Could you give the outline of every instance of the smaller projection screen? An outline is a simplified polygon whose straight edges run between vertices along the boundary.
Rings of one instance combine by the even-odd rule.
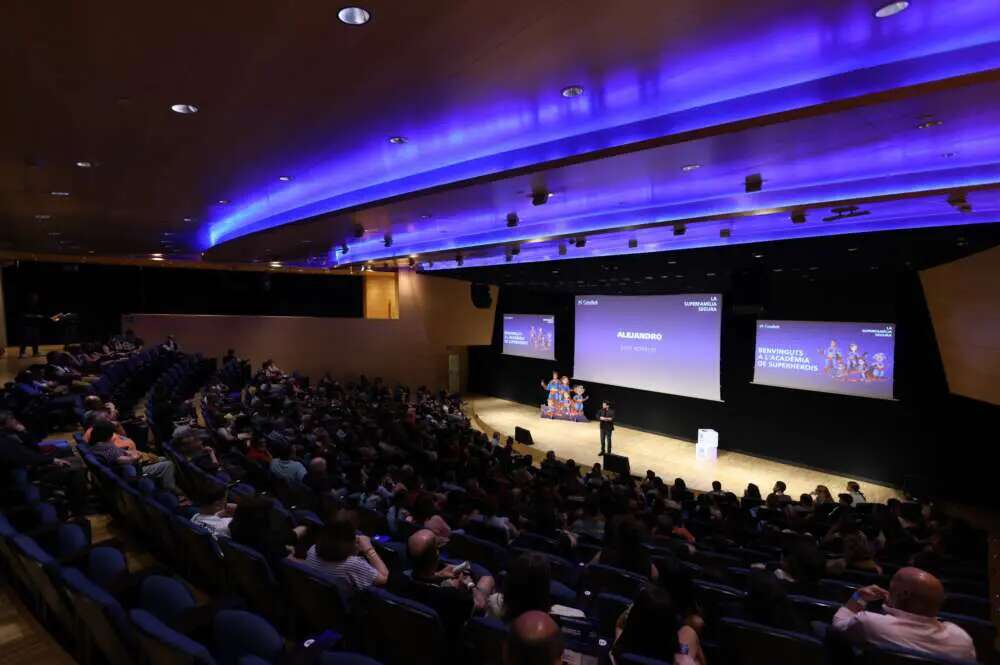
[[[554,360],[554,315],[508,314],[503,314],[503,343],[502,350],[503,354],[546,360]]]
[[[885,399],[893,399],[894,346],[895,325],[886,323],[815,322],[759,320],[757,326],[754,383],[789,388]]]

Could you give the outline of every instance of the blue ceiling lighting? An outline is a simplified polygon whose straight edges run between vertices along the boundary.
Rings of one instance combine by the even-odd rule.
[[[842,217],[833,221],[822,221],[823,217],[837,217],[828,210],[810,210],[809,220],[804,224],[792,224],[788,212],[781,212],[687,224],[684,235],[675,237],[672,225],[587,236],[586,246],[580,249],[570,245],[565,256],[560,256],[559,245],[568,243],[568,239],[552,240],[536,243],[522,243],[520,253],[512,259],[512,263],[529,263],[554,260],[670,251],[781,240],[823,237],[872,232],[962,225],[995,223],[1000,213],[1000,191],[970,193],[969,198],[973,211],[965,214],[951,208],[943,197],[905,199],[861,205],[860,210],[869,214]],[[506,264],[504,247],[463,254],[463,268]],[[455,261],[444,258],[434,258],[432,266],[425,261],[420,265],[423,270],[449,270],[458,267]],[[730,237],[723,237],[719,232],[724,229],[732,231]],[[633,249],[628,242],[633,239],[637,241]]]
[[[301,165],[287,164],[297,175],[294,183],[277,192],[263,183],[223,192],[233,205],[213,211],[200,235],[205,249],[267,229],[471,179],[729,123],[1000,68],[1000,4],[993,0],[966,0],[960,3],[925,0],[886,20],[875,20],[870,2],[844,2],[837,24],[817,20],[806,11],[771,22],[770,28],[719,48],[689,49],[666,54],[655,71],[620,70],[595,80],[584,80],[573,86],[587,89],[585,95],[563,97],[550,88],[523,99],[502,98],[500,91],[491,103],[472,108],[443,108],[434,123],[413,124],[404,116],[388,129],[408,138],[404,144],[390,145],[383,136],[328,155],[311,155]],[[863,166],[870,157],[859,153],[854,164]],[[429,222],[417,222],[418,230],[433,225]],[[700,178],[709,167],[692,174]]]

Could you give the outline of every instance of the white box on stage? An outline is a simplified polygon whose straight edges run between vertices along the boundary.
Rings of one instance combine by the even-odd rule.
[[[714,461],[717,459],[718,439],[718,432],[711,429],[698,429],[698,438],[696,446],[696,460],[707,460]]]

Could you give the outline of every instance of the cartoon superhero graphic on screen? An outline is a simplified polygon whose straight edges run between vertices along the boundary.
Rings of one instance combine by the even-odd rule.
[[[837,374],[840,365],[843,357],[836,340],[831,340],[826,350],[822,352],[825,360],[824,365],[824,375]]]
[[[870,376],[875,380],[881,380],[887,378],[888,371],[887,368],[887,357],[885,353],[878,352],[872,356],[872,362],[870,370]]]
[[[847,361],[848,369],[852,371],[857,371],[861,355],[858,344],[853,342],[848,345]]]

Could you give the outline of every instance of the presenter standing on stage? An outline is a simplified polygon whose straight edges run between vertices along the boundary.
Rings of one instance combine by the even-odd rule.
[[[614,429],[614,420],[615,414],[609,402],[605,400],[602,403],[602,407],[598,413],[600,424],[601,455],[611,454],[612,450],[612,433]]]

